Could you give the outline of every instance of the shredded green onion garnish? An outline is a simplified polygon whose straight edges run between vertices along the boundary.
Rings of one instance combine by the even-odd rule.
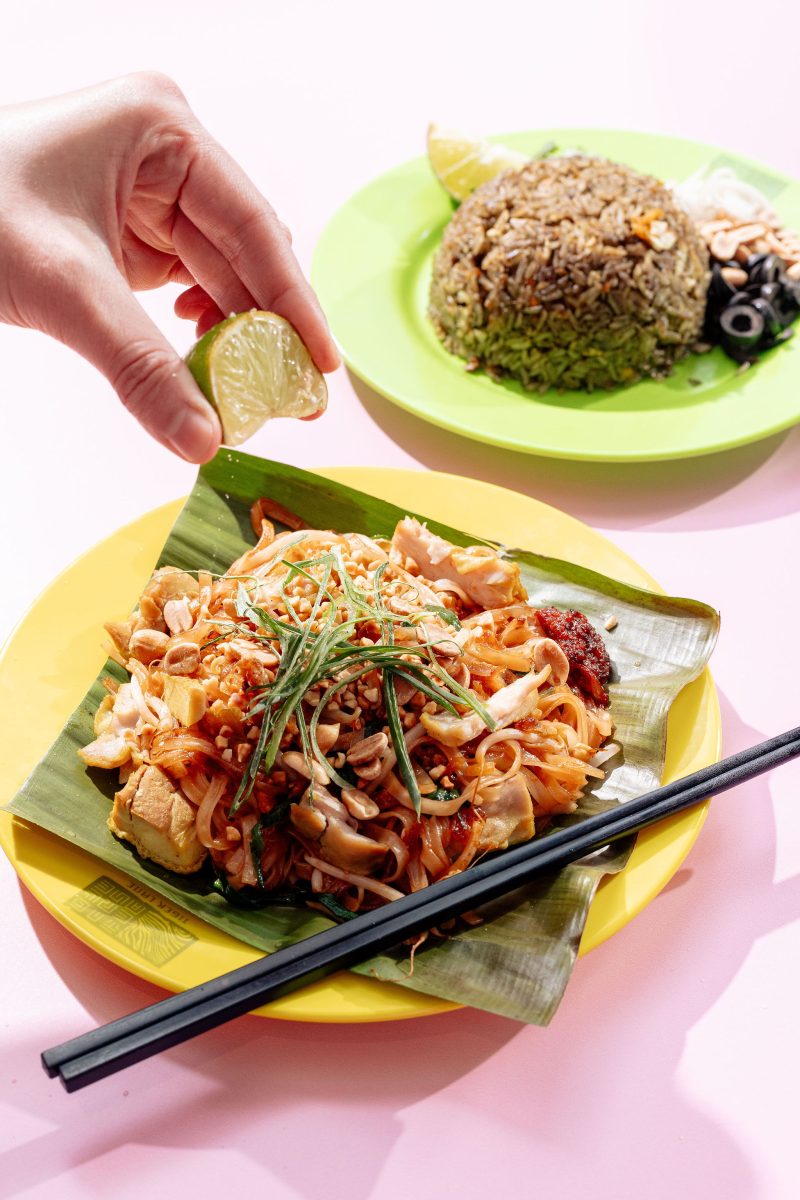
[[[413,646],[395,644],[395,627],[415,627],[430,612],[453,626],[460,627],[457,616],[448,609],[430,605],[401,618],[387,609],[380,594],[380,582],[390,563],[382,563],[374,572],[372,597],[356,586],[345,567],[341,549],[338,545],[329,552],[297,564],[281,560],[287,571],[281,585],[281,598],[296,624],[277,618],[253,601],[245,581],[239,583],[236,600],[236,614],[256,627],[252,630],[233,624],[237,634],[271,643],[281,653],[274,681],[255,692],[249,715],[263,714],[262,726],[230,809],[232,816],[251,793],[259,768],[267,774],[275,762],[288,722],[294,717],[305,756],[318,762],[339,787],[351,786],[333,767],[318,746],[317,729],[322,711],[335,695],[372,670],[381,671],[386,720],[401,777],[418,815],[421,810],[421,797],[406,744],[395,687],[396,680],[403,680],[450,713],[458,714],[458,707],[472,709],[491,730],[495,724],[476,696],[453,680],[433,656],[436,643],[427,638]],[[301,619],[288,594],[287,588],[298,575],[310,581],[316,590],[308,618]],[[384,640],[378,645],[355,645],[351,640],[358,625],[370,621],[378,623]],[[307,693],[322,683],[326,685],[309,723],[301,705]],[[338,578],[342,596],[335,596],[330,587],[332,575]]]

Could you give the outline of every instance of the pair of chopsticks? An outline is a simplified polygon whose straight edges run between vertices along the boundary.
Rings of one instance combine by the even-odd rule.
[[[685,810],[715,794],[731,788],[800,755],[800,728],[796,728],[580,823],[485,859],[464,872],[355,918],[189,990],[170,997],[43,1052],[41,1061],[50,1078],[58,1075],[69,1093],[199,1034],[340,969],[350,967],[427,930],[523,886],[535,876],[558,869],[604,847],[608,843]]]

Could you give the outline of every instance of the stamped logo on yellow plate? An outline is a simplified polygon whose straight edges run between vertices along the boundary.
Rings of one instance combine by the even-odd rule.
[[[123,887],[107,876],[100,876],[65,903],[80,917],[132,950],[143,960],[156,966],[162,966],[196,942],[197,937],[175,918],[182,915],[179,910],[135,883],[129,888]]]

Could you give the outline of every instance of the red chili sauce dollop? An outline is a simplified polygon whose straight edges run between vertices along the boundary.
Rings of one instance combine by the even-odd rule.
[[[570,664],[569,683],[592,699],[596,704],[606,707],[609,702],[609,696],[605,686],[610,676],[611,664],[603,639],[583,614],[576,610],[565,611],[554,608],[537,609],[537,616],[545,635],[555,640],[564,652]]]

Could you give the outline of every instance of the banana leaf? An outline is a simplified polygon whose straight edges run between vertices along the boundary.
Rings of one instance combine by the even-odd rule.
[[[579,608],[599,627],[611,610],[625,634],[614,638],[611,707],[617,739],[624,748],[601,786],[587,795],[570,822],[659,785],[664,760],[667,713],[674,698],[705,666],[718,633],[718,614],[699,602],[667,597],[623,584],[581,567],[526,551],[510,549],[534,604]],[[453,928],[440,937],[430,936],[411,958],[408,946],[357,967],[359,973],[531,1023],[546,1024],[558,1005],[573,966],[589,906],[601,876],[624,866],[631,844],[619,845],[484,908],[480,926]],[[257,908],[233,904],[220,895],[207,875],[176,876],[145,860],[110,834],[105,824],[115,788],[116,773],[85,769],[76,751],[93,739],[92,718],[103,694],[102,676],[126,677],[112,661],[108,663],[49,751],[7,807],[13,813],[72,842],[232,936],[268,952],[327,927],[331,921],[297,902],[274,901]],[[307,472],[225,449],[199,471],[197,481],[161,553],[158,564],[222,572],[254,541],[248,512],[253,499],[266,494],[302,516],[310,526],[388,537],[406,510]],[[435,532],[457,544],[469,545],[478,539],[415,512]]]

